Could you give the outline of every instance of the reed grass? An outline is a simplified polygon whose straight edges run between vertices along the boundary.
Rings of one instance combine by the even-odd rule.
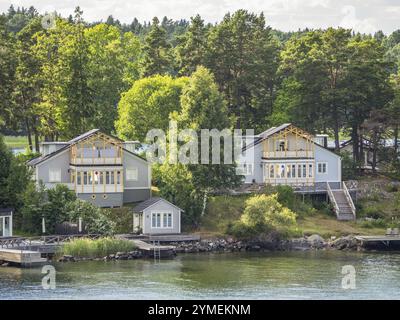
[[[81,239],[76,239],[63,245],[59,252],[59,255],[70,255],[74,257],[83,258],[100,258],[112,254],[119,252],[127,252],[131,251],[135,249],[135,245],[132,241],[120,239],[116,239],[108,237],[97,239],[94,240],[85,238]]]

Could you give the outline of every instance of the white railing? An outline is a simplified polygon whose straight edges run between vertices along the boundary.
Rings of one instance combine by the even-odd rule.
[[[300,150],[296,151],[289,150],[285,151],[273,151],[263,152],[263,157],[266,158],[276,158],[274,157],[283,158],[289,157],[292,158],[310,158],[314,157],[314,152],[311,150]]]
[[[328,195],[331,201],[333,202],[334,206],[334,210],[336,214],[337,218],[339,214],[339,207],[334,196],[331,188],[330,187],[329,182],[327,182],[327,189]]]
[[[87,157],[89,158],[83,158],[77,157],[71,159],[71,163],[74,164],[80,165],[107,164],[113,165],[116,164],[120,164],[122,163],[122,159],[119,157],[116,158],[112,157],[106,158],[108,157],[93,158]]]
[[[344,193],[349,204],[351,208],[354,219],[356,216],[356,209],[353,201],[346,185],[345,182],[342,182],[342,186],[344,191]]]

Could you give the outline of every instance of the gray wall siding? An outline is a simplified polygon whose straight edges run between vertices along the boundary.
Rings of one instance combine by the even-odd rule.
[[[81,193],[76,196],[81,199],[87,201],[99,207],[118,207],[122,206],[123,202],[123,194],[121,193],[107,193],[107,199],[103,198],[104,193],[97,193],[93,194],[96,195],[96,199],[92,199],[92,193]]]
[[[151,167],[149,163],[125,151],[124,152],[123,156],[124,176],[124,186],[127,188],[151,188]],[[135,181],[128,181],[126,178],[126,170],[130,168],[137,168],[138,172],[138,179]]]
[[[70,175],[68,172],[70,161],[70,157],[69,150],[60,153],[38,165],[36,168],[38,174],[36,178],[43,181],[48,188],[54,187],[57,183],[49,183],[49,169],[61,169],[61,183],[70,183]]]
[[[317,145],[315,145],[315,181],[318,182],[337,181],[341,181],[341,157]],[[318,162],[326,162],[328,166],[328,170],[327,174],[318,174]]]
[[[124,189],[123,196],[123,202],[126,203],[130,203],[143,201],[149,199],[151,195],[151,191],[150,187],[145,189]]]
[[[180,233],[180,228],[181,218],[180,220],[181,211],[167,202],[163,201],[160,201],[155,204],[151,206],[143,211],[143,234],[173,234]],[[151,219],[152,213],[157,211],[162,213],[163,212],[172,212],[172,228],[151,228]]]

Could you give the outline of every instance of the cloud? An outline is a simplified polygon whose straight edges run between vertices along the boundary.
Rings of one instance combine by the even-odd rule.
[[[358,19],[356,15],[356,8],[353,6],[344,6],[341,11],[344,15],[344,16],[339,25],[340,26],[346,28],[355,30],[359,31],[363,33],[373,33],[378,30],[375,19],[369,18],[362,19]]]
[[[41,12],[54,10],[66,17],[73,12],[75,7],[79,5],[84,10],[84,18],[89,21],[105,21],[109,14],[123,22],[129,23],[135,17],[142,21],[150,21],[154,15],[160,17],[167,16],[173,19],[190,18],[198,13],[208,22],[214,23],[221,20],[227,12],[233,12],[242,8],[257,13],[264,12],[268,23],[273,27],[286,31],[307,27],[312,28],[325,28],[331,26],[335,27],[340,26],[354,29],[361,32],[373,32],[380,30],[388,33],[400,28],[400,0],[264,0],[135,0],[65,0],[61,1],[47,0],[0,0],[0,11],[6,11],[11,4],[28,7],[33,5]]]

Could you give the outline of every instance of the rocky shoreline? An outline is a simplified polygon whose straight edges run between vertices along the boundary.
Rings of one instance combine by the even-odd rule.
[[[317,234],[312,235],[299,238],[285,240],[272,237],[243,241],[230,238],[203,239],[199,241],[181,242],[171,242],[167,244],[175,247],[174,255],[182,253],[197,253],[230,252],[257,252],[280,251],[296,251],[319,250],[334,250],[357,251],[363,251],[365,250],[354,236],[348,236],[337,238],[333,238],[327,241]],[[58,262],[100,261],[132,260],[141,258],[152,257],[144,254],[139,250],[135,250],[130,252],[119,252],[100,258],[88,258],[76,257],[65,255],[57,259]]]
[[[182,243],[176,242],[169,243],[170,245],[174,245],[177,253],[217,252],[234,252],[281,251],[295,251],[318,250],[340,250],[363,251],[364,249],[358,241],[352,236],[341,237],[336,239],[332,239],[328,241],[324,240],[320,235],[315,234],[307,237],[284,240],[271,238],[265,239],[257,239],[246,241],[239,241],[232,238],[220,239],[208,239],[192,242],[186,242]]]

